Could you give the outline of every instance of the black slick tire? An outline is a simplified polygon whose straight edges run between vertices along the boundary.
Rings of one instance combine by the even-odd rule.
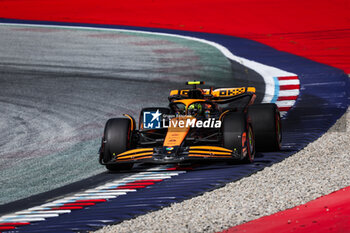
[[[281,149],[282,135],[282,131],[280,115],[277,105],[272,103],[267,104],[260,104],[249,106],[248,111],[248,116],[250,119],[255,135],[256,146],[256,150],[260,152],[274,151],[278,151]]]
[[[121,153],[127,151],[130,147],[131,127],[131,123],[130,119],[124,118],[112,118],[107,121],[105,127],[103,141],[104,139],[103,159],[102,157],[104,163],[108,163],[113,157],[113,156]],[[108,170],[113,171],[128,170],[133,167],[133,163],[122,163],[118,164],[107,164],[106,167]]]
[[[253,162],[255,154],[255,145],[254,134],[253,129],[247,119],[245,113],[230,113],[224,116],[222,129],[223,137],[223,146],[228,149],[232,150],[237,153],[241,157],[239,158],[243,163],[248,163]],[[234,159],[232,162],[235,163]]]

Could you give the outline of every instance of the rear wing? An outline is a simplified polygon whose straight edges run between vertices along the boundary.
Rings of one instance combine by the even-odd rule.
[[[215,98],[220,98],[231,97],[235,96],[249,92],[250,93],[255,93],[256,90],[255,87],[241,87],[237,88],[221,88],[213,90],[207,89],[203,89],[204,95],[211,95]]]
[[[256,90],[255,87],[238,87],[236,88],[229,88],[209,89],[200,89],[205,98],[216,100],[230,98],[236,96],[238,96],[244,94],[254,94]],[[188,95],[189,89],[184,89],[180,90],[171,90],[170,94],[169,99],[177,99],[188,98]]]

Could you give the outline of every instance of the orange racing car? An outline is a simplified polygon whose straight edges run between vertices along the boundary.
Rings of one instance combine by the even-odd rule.
[[[241,162],[248,163],[253,162],[256,151],[280,151],[282,139],[280,113],[275,103],[260,104],[254,104],[256,96],[254,87],[222,88],[216,89],[212,88],[206,89],[197,88],[197,85],[205,83],[200,81],[190,81],[186,83],[193,88],[170,91],[169,107],[161,107],[143,108],[140,114],[138,130],[136,127],[136,120],[131,116],[125,113],[123,118],[110,118],[106,123],[99,153],[99,162],[111,171],[115,171],[131,169],[134,163],[157,163],[161,164],[176,163],[176,164],[191,161],[214,161]]]

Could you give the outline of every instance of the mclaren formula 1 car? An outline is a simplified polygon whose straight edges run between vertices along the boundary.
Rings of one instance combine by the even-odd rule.
[[[253,161],[256,151],[275,151],[280,150],[282,140],[280,114],[276,105],[272,103],[266,104],[253,104],[256,96],[254,87],[250,87],[207,89],[197,88],[197,85],[205,83],[200,81],[191,81],[186,83],[192,87],[181,90],[172,90],[169,95],[169,107],[159,107],[143,108],[140,113],[138,130],[136,127],[136,120],[131,116],[125,113],[123,118],[110,118],[106,123],[99,153],[99,162],[112,171],[131,169],[134,163],[156,163],[163,164],[174,163],[179,164],[191,161],[220,161],[249,163]]]

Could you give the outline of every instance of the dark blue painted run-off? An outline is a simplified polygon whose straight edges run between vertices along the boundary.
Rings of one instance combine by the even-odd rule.
[[[227,166],[229,165],[214,165],[202,166],[198,168],[139,190],[126,195],[79,210],[40,222],[34,222],[30,225],[18,227],[15,231],[26,232],[65,232],[94,230],[108,224],[120,222],[134,217],[195,196],[210,190],[223,186],[227,183],[240,179],[266,167],[278,162],[302,149],[309,143],[315,140],[328,130],[341,115],[345,113],[349,103],[349,85],[348,76],[338,69],[325,65],[294,55],[279,51],[267,46],[250,40],[223,35],[167,30],[132,27],[123,27],[107,25],[75,24],[9,20],[1,19],[0,23],[28,23],[56,25],[83,26],[125,29],[139,30],[177,34],[201,38],[216,42],[228,48],[234,54],[252,60],[298,74],[301,86],[299,98],[296,103],[283,120],[283,151],[276,153],[259,153],[254,164]]]

